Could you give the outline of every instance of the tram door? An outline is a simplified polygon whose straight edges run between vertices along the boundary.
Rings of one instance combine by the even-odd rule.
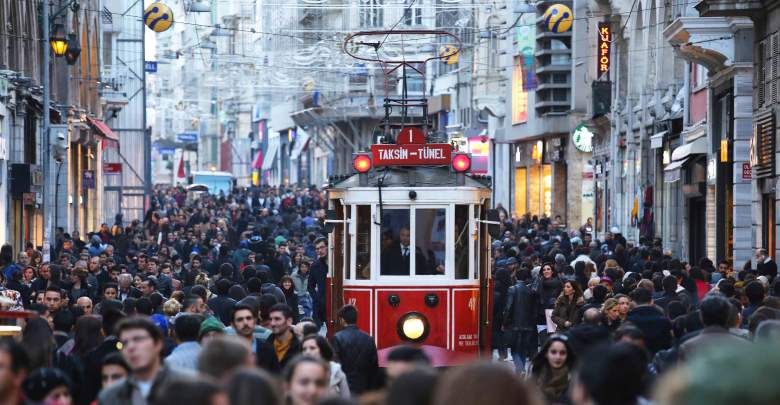
[[[478,228],[474,261],[479,280],[480,314],[480,346],[483,353],[492,353],[491,343],[492,339],[492,328],[493,282],[489,265],[491,253],[489,236],[486,223],[475,221]],[[487,211],[490,204],[490,200],[485,200],[482,205],[475,205],[475,218],[484,222],[487,218]]]
[[[344,222],[336,222],[333,231],[330,235],[330,259],[329,277],[326,312],[327,326],[329,336],[338,331],[342,327],[338,323],[337,313],[344,304],[343,297],[343,284],[345,263],[350,262],[344,259],[350,257],[348,250],[350,245],[349,240],[349,224]],[[337,199],[330,200],[331,209],[335,212],[336,220],[342,221],[349,218],[350,207],[342,204],[341,200]]]

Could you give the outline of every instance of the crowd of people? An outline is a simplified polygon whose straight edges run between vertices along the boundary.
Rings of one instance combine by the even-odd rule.
[[[324,193],[316,188],[254,188],[217,196],[188,194],[183,188],[157,188],[144,220],[126,223],[121,216],[83,239],[79,233],[60,230],[49,262],[31,243],[16,253],[10,244],[0,247],[0,302],[8,323],[23,322],[20,336],[0,338],[0,404],[169,404],[179,401],[188,405],[301,404],[578,404],[623,405],[654,401],[661,403],[722,403],[738,399],[749,404],[771,403],[780,393],[766,372],[780,351],[765,348],[780,339],[780,284],[775,263],[763,249],[756,252],[755,268],[749,262],[736,272],[726,260],[715,265],[706,258],[692,266],[663,253],[657,240],[635,245],[615,230],[597,241],[588,223],[578,230],[563,229],[558,218],[511,217],[501,209],[501,239],[492,243],[493,306],[492,337],[495,359],[436,371],[422,348],[402,345],[390,351],[385,367],[380,370],[374,339],[357,327],[359,312],[349,304],[338,310],[338,328],[331,339],[324,337],[328,246],[321,225],[325,206]],[[20,322],[12,314],[25,314]]]

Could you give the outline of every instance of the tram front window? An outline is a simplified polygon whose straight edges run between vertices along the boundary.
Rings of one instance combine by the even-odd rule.
[[[415,213],[416,231],[415,239],[416,245],[416,255],[415,262],[416,264],[415,275],[444,275],[445,271],[446,245],[446,209],[417,209]]]
[[[410,225],[410,209],[383,209],[381,217],[381,262],[380,271],[383,276],[406,276],[410,275],[410,262],[412,254],[411,250]]]

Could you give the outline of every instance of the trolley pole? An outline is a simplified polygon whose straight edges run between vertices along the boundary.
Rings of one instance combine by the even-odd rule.
[[[43,187],[43,253],[43,262],[51,261],[52,243],[52,239],[56,233],[52,228],[54,223],[52,219],[52,199],[53,187],[51,182],[55,179],[50,173],[51,161],[50,138],[50,51],[50,18],[49,13],[50,9],[50,5],[49,1],[45,0],[42,3],[42,22],[43,39],[42,43],[43,63],[43,80],[42,78],[43,104],[42,147],[43,151],[42,155],[43,175],[44,180]]]

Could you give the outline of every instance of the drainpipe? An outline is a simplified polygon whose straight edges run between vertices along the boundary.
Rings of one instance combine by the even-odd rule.
[[[687,128],[690,124],[689,119],[690,113],[689,108],[690,110],[691,71],[691,63],[687,61],[685,62],[684,83],[684,94],[683,117],[683,128]]]

